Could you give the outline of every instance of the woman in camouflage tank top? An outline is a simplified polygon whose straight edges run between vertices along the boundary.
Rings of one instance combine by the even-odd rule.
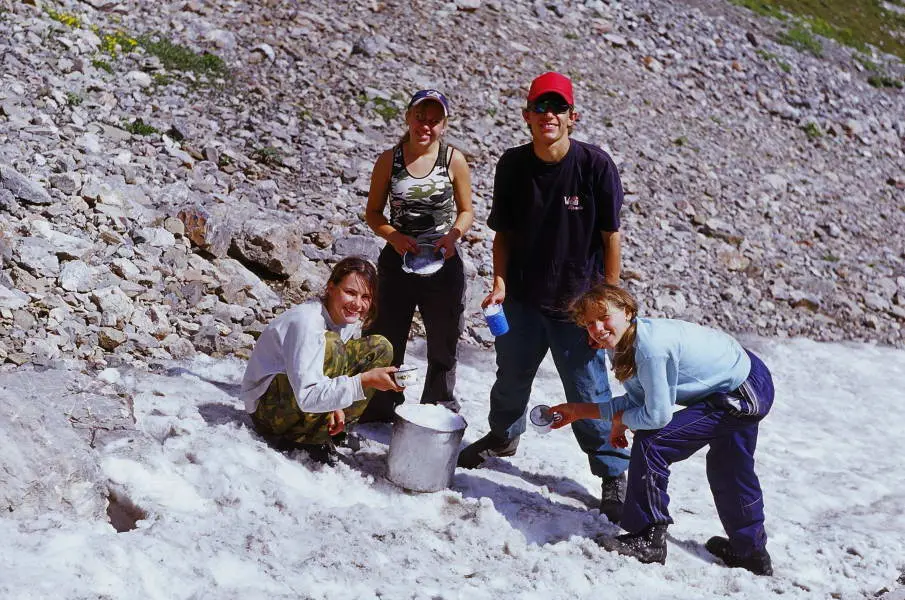
[[[426,333],[428,363],[421,403],[440,403],[458,411],[454,390],[458,339],[464,328],[465,271],[456,246],[473,222],[470,174],[463,153],[443,143],[442,136],[447,127],[449,106],[446,98],[437,90],[421,90],[412,96],[405,114],[407,130],[399,144],[381,154],[373,168],[365,218],[372,230],[387,241],[378,261],[380,314],[368,333],[378,333],[388,338],[394,347],[393,365],[402,365],[415,308],[421,313]],[[442,269],[430,275],[420,275],[403,271],[402,257],[407,253],[428,252],[430,247],[436,248],[445,259]],[[393,408],[404,401],[402,393],[389,391],[376,394],[362,419],[366,421],[387,421],[392,420]],[[389,218],[384,214],[389,200]]]

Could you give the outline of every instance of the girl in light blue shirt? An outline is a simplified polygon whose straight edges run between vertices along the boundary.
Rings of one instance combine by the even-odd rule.
[[[611,443],[617,447],[627,447],[626,430],[634,431],[625,502],[620,526],[629,533],[603,543],[606,548],[635,557],[644,562],[666,562],[666,527],[673,522],[669,514],[667,489],[670,464],[684,460],[706,445],[710,447],[707,456],[707,474],[719,516],[729,537],[714,536],[705,547],[731,567],[740,567],[761,575],[772,575],[771,559],[766,550],[762,493],[753,465],[759,423],[772,406],[774,392],[770,372],[760,359],[726,333],[681,320],[638,318],[637,302],[629,293],[617,287],[599,284],[575,300],[572,306],[572,318],[587,331],[590,345],[612,351],[615,377],[623,383],[626,393],[606,403],[566,403],[551,408],[558,428],[580,419],[603,419],[612,421]],[[674,412],[676,404],[686,408]]]

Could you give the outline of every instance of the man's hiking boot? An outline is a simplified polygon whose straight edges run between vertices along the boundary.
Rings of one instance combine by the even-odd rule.
[[[509,439],[500,437],[490,432],[461,451],[458,457],[457,465],[462,468],[473,469],[479,467],[487,457],[507,457],[515,455],[519,441],[519,436]]]
[[[597,541],[605,550],[618,552],[623,555],[632,557],[645,564],[654,563],[665,564],[667,552],[666,538],[667,524],[652,524],[637,534],[624,534],[611,538],[604,538]]]
[[[602,478],[601,499],[599,510],[601,514],[605,515],[611,523],[616,524],[620,521],[622,515],[627,483],[627,478],[625,473],[615,476],[605,476]]]
[[[770,556],[765,548],[753,552],[746,556],[741,556],[733,550],[728,539],[720,536],[713,536],[706,542],[705,547],[711,554],[720,559],[730,568],[743,568],[756,575],[772,576],[773,572]]]

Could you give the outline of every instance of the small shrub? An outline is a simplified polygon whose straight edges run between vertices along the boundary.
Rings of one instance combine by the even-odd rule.
[[[809,138],[814,139],[821,137],[823,133],[819,126],[813,122],[809,122],[804,125],[801,128],[806,134]]]
[[[258,162],[270,166],[278,166],[282,165],[283,156],[281,151],[274,147],[270,146],[268,146],[257,149],[252,153],[251,157]]]
[[[673,144],[679,147],[685,146],[689,143],[688,142],[687,138],[685,136],[681,136],[672,140]]]
[[[131,122],[123,125],[124,129],[135,135],[146,136],[158,133],[160,131],[148,124],[144,123],[140,117]]]
[[[401,110],[392,100],[388,100],[383,98],[376,97],[373,99],[374,111],[376,112],[388,122],[396,119],[400,115]]]
[[[100,47],[101,51],[111,56],[115,57],[122,53],[128,53],[135,49],[139,44],[138,40],[127,35],[120,31],[112,33],[102,33],[96,31],[101,39],[101,43]]]
[[[868,82],[871,86],[879,88],[890,88],[903,89],[903,82],[901,81],[886,75],[873,75],[868,78]]]
[[[95,67],[105,71],[109,73],[113,73],[113,69],[111,65],[107,62],[103,60],[99,59],[95,59],[90,63]]]
[[[67,92],[66,97],[67,105],[72,106],[78,106],[82,104],[83,98],[79,94],[72,92]]]
[[[60,12],[48,8],[46,11],[47,15],[52,19],[70,28],[81,28],[81,19],[76,15],[70,13]]]
[[[857,53],[853,55],[854,60],[860,64],[861,64],[864,69],[870,72],[879,73],[883,71],[882,67],[878,64],[874,62],[868,57],[862,54]]]

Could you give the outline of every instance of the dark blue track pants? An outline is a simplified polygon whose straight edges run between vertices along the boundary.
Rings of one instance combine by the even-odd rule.
[[[668,511],[669,497],[667,490],[670,466],[689,457],[704,446],[709,445],[706,460],[707,475],[717,511],[734,551],[743,556],[766,545],[762,491],[754,467],[759,421],[769,412],[774,396],[773,382],[768,369],[758,357],[748,351],[753,367],[747,380],[763,408],[757,416],[734,417],[723,403],[725,395],[713,395],[675,413],[669,424],[658,430],[638,430],[634,437],[628,475],[628,484],[621,526],[627,532],[637,533],[651,524],[673,524]]]

